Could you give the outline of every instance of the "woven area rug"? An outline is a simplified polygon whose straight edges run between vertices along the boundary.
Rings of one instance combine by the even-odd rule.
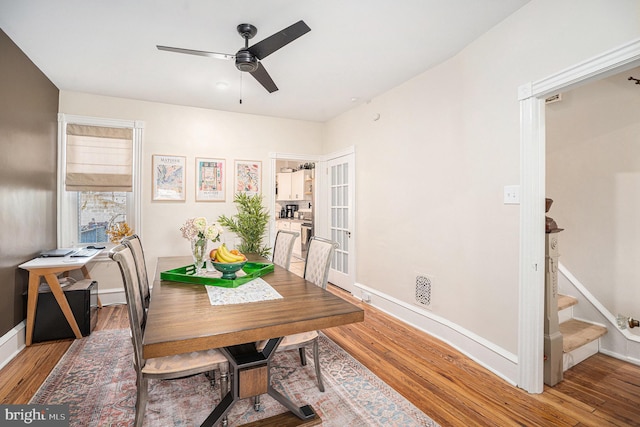
[[[277,353],[272,364],[272,385],[299,405],[310,404],[321,418],[324,427],[365,426],[437,426],[437,424],[354,359],[327,337],[321,335],[320,346],[325,392],[321,394],[316,385],[312,354],[308,352],[308,365],[301,368],[297,350]],[[133,424],[135,399],[135,374],[132,362],[132,347],[127,329],[98,331],[82,339],[75,341],[31,400],[31,404],[69,404],[71,426],[128,426]],[[171,381],[151,380],[149,386],[149,399],[145,416],[145,426],[199,426],[219,399],[219,384],[213,389],[204,374]],[[229,426],[236,426],[287,411],[269,395],[263,395],[261,412],[254,411],[251,399],[244,399],[233,407],[229,416]]]

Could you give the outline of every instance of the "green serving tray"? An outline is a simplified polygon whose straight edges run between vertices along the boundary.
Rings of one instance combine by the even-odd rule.
[[[178,282],[202,284],[203,285],[233,288],[240,286],[258,277],[274,271],[274,265],[271,263],[265,263],[247,262],[241,270],[247,274],[232,280],[200,276],[194,276],[195,268],[193,264],[178,268],[161,272],[160,275],[161,280],[165,280]]]

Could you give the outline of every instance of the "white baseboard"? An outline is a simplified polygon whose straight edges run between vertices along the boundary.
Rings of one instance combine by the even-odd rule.
[[[359,283],[355,283],[353,295],[359,299],[363,291],[371,296],[369,304],[402,321],[450,345],[493,373],[513,385],[517,385],[518,369],[518,363],[517,356],[465,329],[453,323],[430,312],[402,301]]]
[[[629,355],[627,353],[623,354],[617,353],[600,347],[600,352],[608,356],[627,362],[635,365],[640,366],[640,359]],[[638,352],[638,347],[636,344],[635,349],[637,355]]]
[[[0,370],[13,359],[21,350],[25,348],[25,333],[26,321],[22,321],[0,338]]]
[[[103,291],[99,291],[100,300],[103,306],[109,305],[122,304],[126,304],[126,297],[123,289],[110,289]]]

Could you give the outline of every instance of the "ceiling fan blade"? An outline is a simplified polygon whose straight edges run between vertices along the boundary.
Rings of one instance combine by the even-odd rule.
[[[248,50],[260,60],[305,34],[311,30],[304,21],[301,20],[296,23],[276,33],[248,48]]]
[[[266,70],[262,64],[258,62],[258,68],[254,71],[250,73],[270,94],[278,90],[278,88],[275,84]]]
[[[201,56],[227,60],[234,59],[235,55],[220,53],[188,49],[157,45],[157,49],[160,50],[178,53],[180,53]]]

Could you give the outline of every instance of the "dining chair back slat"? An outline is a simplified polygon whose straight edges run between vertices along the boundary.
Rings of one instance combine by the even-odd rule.
[[[314,236],[310,238],[303,277],[307,280],[326,290],[329,271],[335,249],[338,249],[339,243],[320,237]]]
[[[272,260],[274,264],[278,265],[288,270],[290,266],[293,246],[300,233],[283,230],[279,230],[276,235],[273,251],[273,256]]]
[[[139,282],[139,272],[131,246],[123,243],[110,250],[109,255],[119,266],[123,279],[133,346],[134,350],[134,365],[136,372],[136,410],[134,426],[141,427],[143,423],[148,393],[148,379],[177,379],[191,375],[208,372],[218,368],[221,372],[220,398],[226,396],[228,385],[228,362],[224,355],[217,349],[212,349],[184,354],[148,359],[143,358],[143,338],[146,324],[147,314],[142,295],[142,288]]]
[[[140,237],[135,234],[122,239],[121,243],[129,247],[130,248],[134,259],[139,281],[141,292],[141,296],[145,307],[148,307],[150,299],[150,288],[144,253]]]
[[[326,290],[329,271],[335,249],[340,246],[337,242],[315,236],[310,238],[303,277],[308,281],[322,288]],[[298,349],[302,366],[307,365],[305,348],[311,344],[314,359],[316,376],[319,390],[324,392],[324,387],[323,383],[319,357],[319,331],[310,331],[301,333],[285,336],[278,347],[278,351],[285,351],[293,349]],[[260,397],[254,397],[254,408],[259,411],[260,405]],[[258,350],[262,350],[268,341],[262,341],[255,344]]]
[[[121,244],[112,249],[109,254],[112,259],[118,263],[122,276],[124,284],[127,307],[134,351],[135,363],[137,367],[143,367],[145,364],[142,354],[142,340],[144,333],[144,329],[146,322],[146,310],[145,310],[138,279],[138,273],[132,250],[126,245]]]

